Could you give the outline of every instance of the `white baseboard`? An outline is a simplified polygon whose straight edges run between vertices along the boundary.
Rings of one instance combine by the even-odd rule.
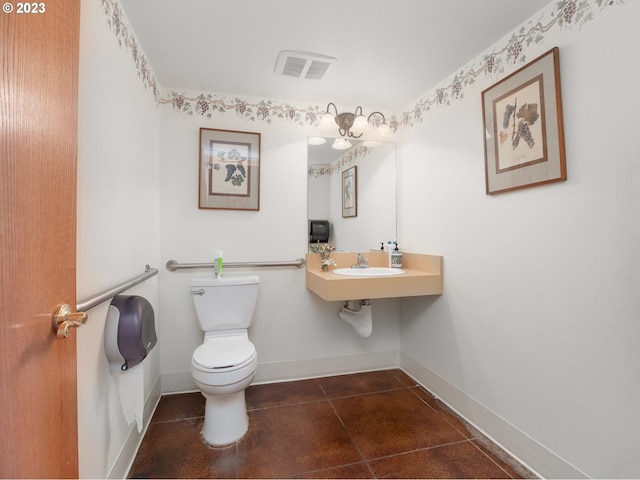
[[[198,389],[194,382],[190,370],[185,372],[173,372],[161,374],[161,388],[162,394],[179,393],[194,391]]]
[[[399,368],[399,353],[395,351],[386,351],[342,356],[291,361],[259,363],[253,384],[257,384],[297,380],[308,378],[312,378],[392,368]],[[190,372],[173,372],[161,374],[162,394],[196,391],[197,389]]]
[[[343,356],[280,362],[259,363],[255,377],[254,384],[288,381],[319,377],[354,373],[364,371],[369,371],[393,368],[399,368],[399,351],[384,351]]]
[[[400,367],[421,385],[437,397],[463,419],[534,473],[542,478],[589,478],[586,474],[573,466],[507,421],[472,398],[447,381],[406,354],[400,353]]]
[[[143,414],[143,427],[140,433],[134,423],[123,446],[115,460],[107,476],[108,479],[126,479],[134,461],[141,443],[161,396],[161,380],[158,378],[145,402]]]

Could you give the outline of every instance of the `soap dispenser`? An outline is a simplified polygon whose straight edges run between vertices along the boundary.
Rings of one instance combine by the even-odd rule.
[[[395,249],[391,252],[390,257],[391,263],[390,261],[390,266],[394,268],[402,268],[402,253],[399,249],[397,243],[395,243]]]

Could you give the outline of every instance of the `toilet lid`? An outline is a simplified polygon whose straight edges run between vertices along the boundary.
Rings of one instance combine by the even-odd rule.
[[[255,352],[255,347],[246,337],[233,337],[219,337],[210,339],[200,346],[194,351],[193,358],[194,363],[199,366],[206,369],[227,368],[243,364],[253,356]]]

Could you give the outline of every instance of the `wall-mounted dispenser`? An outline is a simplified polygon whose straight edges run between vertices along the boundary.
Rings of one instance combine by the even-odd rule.
[[[316,243],[328,243],[330,236],[330,224],[328,220],[309,220],[309,243],[313,244]]]
[[[157,343],[154,311],[149,301],[142,297],[129,295],[118,295],[112,299],[107,315],[104,340],[105,352],[112,372],[119,371],[124,371],[140,363]]]

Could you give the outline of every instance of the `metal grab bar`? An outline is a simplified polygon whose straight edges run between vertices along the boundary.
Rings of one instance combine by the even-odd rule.
[[[294,261],[276,261],[254,262],[223,262],[223,268],[240,268],[263,267],[279,267],[294,266],[300,268],[304,266],[306,262],[305,262],[304,258],[298,258]],[[214,263],[179,263],[174,260],[169,260],[166,265],[167,270],[172,271],[172,272],[181,269],[213,268],[214,268]]]
[[[81,300],[76,307],[76,311],[81,312],[92,308],[105,301],[110,299],[134,286],[139,284],[148,279],[158,274],[158,269],[149,267],[149,265],[145,265],[145,273],[144,273],[127,281],[121,283],[111,288],[86,299]]]

